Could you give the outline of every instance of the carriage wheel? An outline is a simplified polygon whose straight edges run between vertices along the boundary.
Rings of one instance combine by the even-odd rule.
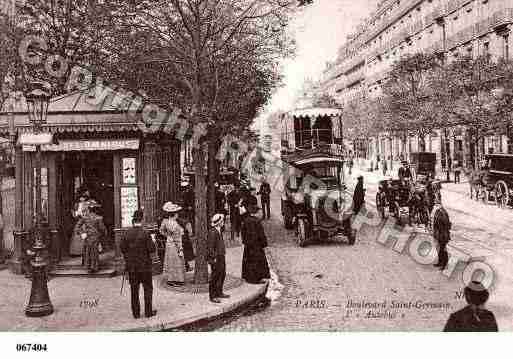
[[[306,243],[307,235],[307,230],[306,221],[302,218],[298,220],[298,229],[297,240],[298,244],[300,247],[304,247]]]
[[[503,207],[507,206],[507,205],[509,201],[509,191],[507,186],[505,182],[501,180],[496,183],[495,188],[495,198],[497,205]]]

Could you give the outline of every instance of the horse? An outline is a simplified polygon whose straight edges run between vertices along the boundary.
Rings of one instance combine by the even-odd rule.
[[[427,227],[429,224],[429,209],[430,205],[427,188],[423,186],[419,188],[415,185],[413,181],[409,181],[408,185],[409,193],[408,203],[409,211],[409,219],[411,225],[412,219],[417,223],[423,224]]]
[[[482,194],[483,180],[483,171],[479,170],[471,170],[466,172],[469,179],[470,193],[470,198],[473,199],[475,194],[475,200],[479,200]]]

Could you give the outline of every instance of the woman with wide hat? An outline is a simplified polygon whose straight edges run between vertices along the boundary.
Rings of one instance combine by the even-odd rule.
[[[472,281],[464,290],[464,295],[468,305],[456,312],[451,314],[444,328],[444,332],[466,332],[470,331],[477,332],[494,332],[498,331],[497,323],[494,314],[490,311],[484,308],[484,306],[489,297],[489,292],[483,285],[483,284],[477,281]]]
[[[166,202],[163,207],[165,214],[160,227],[160,233],[166,237],[166,243],[163,270],[164,274],[167,278],[168,285],[177,286],[185,284],[185,270],[183,246],[182,240],[184,233],[183,227],[177,222],[178,214],[183,208],[171,202]]]
[[[80,236],[84,243],[83,250],[83,265],[86,266],[89,272],[93,273],[98,271],[100,263],[99,258],[101,240],[105,238],[107,234],[106,228],[103,222],[103,218],[96,213],[97,210],[100,206],[95,200],[89,200],[82,216],[78,222],[75,229],[75,233]]]

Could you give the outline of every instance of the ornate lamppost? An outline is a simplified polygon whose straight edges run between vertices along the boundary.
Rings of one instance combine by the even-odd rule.
[[[43,254],[46,248],[42,235],[41,226],[41,209],[42,205],[41,194],[41,144],[46,141],[37,138],[33,140],[36,147],[35,183],[36,201],[34,239],[33,252],[34,256],[31,261],[32,269],[32,283],[29,303],[25,310],[25,314],[30,317],[40,317],[49,315],[53,313],[53,307],[50,301],[47,284],[47,262]],[[31,91],[25,95],[27,103],[29,118],[34,130],[34,137],[45,135],[40,133],[42,124],[46,123],[46,119],[51,95],[51,88],[48,83],[40,82],[33,82],[31,87]]]

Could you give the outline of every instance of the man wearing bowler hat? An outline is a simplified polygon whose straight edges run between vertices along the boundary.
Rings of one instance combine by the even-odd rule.
[[[490,311],[484,308],[484,306],[489,297],[489,292],[483,285],[483,284],[477,281],[472,281],[464,290],[464,295],[468,305],[456,312],[451,314],[444,328],[444,332],[498,332],[498,327],[494,314]]]
[[[154,242],[149,233],[142,228],[143,210],[136,210],[133,215],[133,227],[128,230],[125,237],[120,246],[122,252],[126,263],[126,270],[131,288],[131,307],[134,318],[140,318],[140,312],[139,289],[141,283],[144,291],[145,317],[151,317],[155,315],[157,311],[152,309],[152,293],[153,289],[152,280],[152,263],[151,254],[157,250]]]
[[[209,284],[209,298],[212,303],[220,303],[220,298],[229,298],[229,295],[223,293],[223,287],[226,274],[226,270],[225,257],[226,251],[222,233],[222,228],[224,224],[224,215],[217,213],[211,219],[211,228],[208,235],[208,254],[207,259],[211,268],[211,272]]]
[[[398,176],[401,181],[406,180],[411,180],[413,177],[407,161],[403,160],[404,161],[401,161],[402,166],[399,168],[398,172]]]

